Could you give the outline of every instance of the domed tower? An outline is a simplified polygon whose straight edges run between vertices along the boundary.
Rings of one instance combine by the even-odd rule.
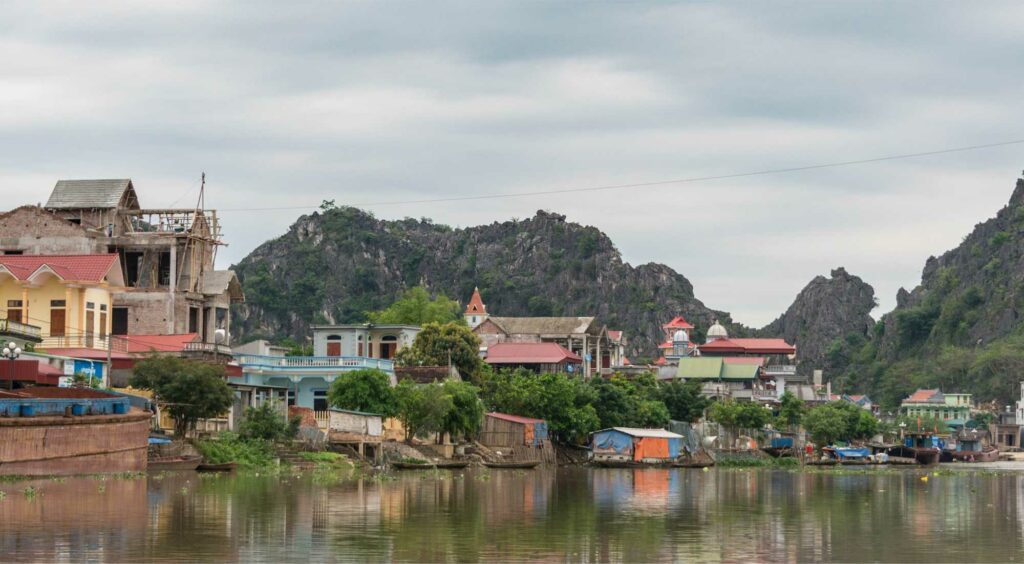
[[[672,341],[672,348],[674,356],[682,357],[687,355],[689,346],[689,341],[687,331],[680,329],[673,334]]]
[[[475,288],[471,298],[464,313],[466,321],[470,328],[473,329],[480,325],[488,316],[487,312],[478,288]]]
[[[708,330],[706,336],[706,343],[710,343],[717,340],[724,339],[728,339],[728,333],[725,327],[720,324],[717,319],[716,319]]]

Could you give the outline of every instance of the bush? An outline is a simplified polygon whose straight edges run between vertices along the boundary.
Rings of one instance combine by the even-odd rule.
[[[265,403],[260,406],[247,408],[239,427],[239,435],[244,440],[258,439],[269,441],[275,441],[295,438],[298,434],[301,416],[296,415],[288,421],[273,403]]]
[[[220,434],[217,438],[198,441],[196,447],[202,455],[206,463],[219,464],[234,462],[243,467],[250,468],[266,468],[275,465],[276,457],[271,443],[261,440],[244,440],[234,433],[226,432]]]
[[[390,378],[387,373],[377,369],[362,369],[344,373],[339,376],[332,384],[329,391],[330,404],[337,408],[378,414],[387,417],[393,416],[397,413],[395,397],[390,384]]]

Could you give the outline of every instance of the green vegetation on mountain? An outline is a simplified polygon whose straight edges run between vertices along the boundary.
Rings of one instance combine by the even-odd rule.
[[[466,301],[477,285],[492,316],[554,316],[597,315],[609,328],[625,330],[631,357],[656,358],[656,345],[663,337],[660,325],[679,313],[699,327],[708,327],[716,317],[729,327],[730,334],[743,335],[746,329],[732,323],[727,313],[711,310],[694,297],[692,285],[684,277],[661,263],[632,266],[625,262],[609,238],[596,228],[567,222],[562,215],[540,211],[532,218],[458,229],[423,220],[382,221],[359,209],[327,207],[320,212],[300,217],[285,235],[261,245],[235,267],[246,293],[246,303],[236,307],[234,317],[238,340],[291,338],[304,343],[310,324],[363,322],[371,319],[381,322],[404,318],[403,310],[417,311],[424,297],[416,288],[421,287],[438,302],[451,304],[444,296]],[[389,308],[398,298],[417,307]],[[444,314],[452,311],[450,307],[436,307]]]

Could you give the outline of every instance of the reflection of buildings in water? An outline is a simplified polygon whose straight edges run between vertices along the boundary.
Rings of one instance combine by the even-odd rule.
[[[0,503],[0,555],[17,555],[21,558],[34,561],[79,560],[115,560],[135,549],[147,530],[146,479],[127,480],[111,478],[103,481],[93,478],[68,478],[64,481],[34,480],[5,483],[1,489],[7,494]],[[29,486],[39,493],[31,497],[21,493]]]

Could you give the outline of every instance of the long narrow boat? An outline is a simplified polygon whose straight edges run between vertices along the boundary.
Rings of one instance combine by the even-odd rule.
[[[428,470],[436,468],[439,469],[462,469],[468,467],[469,461],[444,461],[435,463],[419,463],[397,462],[390,463],[393,468],[401,470]]]
[[[677,468],[706,468],[714,466],[715,462],[713,461],[684,461],[672,464],[672,467]]]
[[[201,463],[196,469],[200,472],[233,472],[236,468],[236,462],[230,462],[226,463],[215,464]]]
[[[483,462],[483,465],[489,468],[504,469],[530,469],[534,468],[540,464],[540,461],[530,461],[528,462]]]
[[[147,461],[147,469],[151,470],[166,471],[173,471],[194,470],[202,463],[202,456],[177,456],[175,457],[164,457],[151,459]]]

